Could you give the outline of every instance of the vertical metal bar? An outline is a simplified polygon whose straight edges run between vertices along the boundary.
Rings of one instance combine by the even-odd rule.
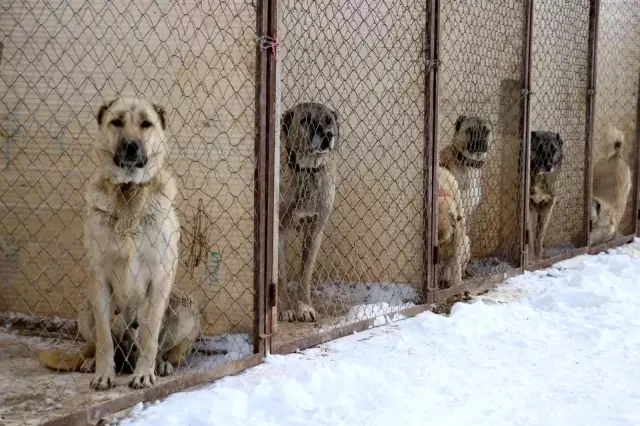
[[[634,211],[636,228],[635,236],[640,236],[640,72],[638,75],[638,99],[636,105],[637,110],[636,127],[636,166],[635,164],[636,182],[635,207]]]
[[[591,240],[590,235],[592,190],[593,172],[593,146],[596,98],[597,70],[597,54],[598,38],[599,10],[600,0],[590,0],[590,7],[588,65],[588,83],[586,113],[586,132],[585,161],[585,180],[586,192],[584,213],[586,240],[586,246],[591,248]]]
[[[424,158],[425,162],[425,192],[424,196],[425,204],[424,232],[425,250],[425,266],[426,270],[423,288],[427,303],[435,303],[436,273],[435,262],[437,227],[437,181],[438,153],[437,149],[438,107],[438,93],[439,89],[438,80],[439,48],[440,27],[439,23],[440,5],[440,0],[430,0],[428,12],[428,28],[429,40],[427,40],[429,52],[425,75],[426,91],[426,142]]]
[[[254,353],[265,354],[265,343],[260,335],[266,334],[265,325],[266,274],[264,269],[266,264],[266,229],[267,207],[266,199],[267,191],[266,183],[267,145],[268,130],[267,121],[267,61],[269,56],[266,51],[262,48],[261,43],[256,43],[256,76],[255,80],[256,90],[256,124],[255,157],[256,161],[254,176],[255,181],[254,200],[254,286],[253,321],[253,347]],[[261,0],[256,8],[256,33],[258,37],[264,37],[268,24],[268,13],[264,12],[268,4],[269,0]]]
[[[280,166],[276,161],[277,156],[276,150],[279,145],[276,140],[277,106],[277,88],[278,82],[276,45],[274,45],[272,52],[268,57],[267,98],[267,146],[266,183],[267,189],[266,234],[266,260],[265,271],[266,277],[265,282],[270,288],[269,300],[275,301],[276,295],[276,277],[274,273],[274,231],[278,229],[278,219],[275,215],[277,200],[275,196],[278,183],[275,178],[275,168]],[[274,41],[278,39],[278,10],[279,0],[268,0],[268,36]],[[267,324],[267,333],[269,337],[266,341],[266,351],[270,353],[271,343],[271,337],[275,331],[275,321],[273,305],[269,303],[265,312]]]
[[[523,104],[522,125],[521,164],[520,168],[521,176],[521,189],[520,212],[521,234],[520,242],[521,254],[521,269],[526,269],[529,258],[527,239],[527,235],[529,216],[530,169],[530,109],[532,57],[533,27],[534,0],[529,0],[525,2],[525,20],[526,18],[524,37],[525,37],[524,56],[523,83]]]

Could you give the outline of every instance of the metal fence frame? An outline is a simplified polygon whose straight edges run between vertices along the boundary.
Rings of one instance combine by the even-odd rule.
[[[146,390],[136,392],[89,407],[83,407],[74,414],[46,423],[52,425],[88,424],[106,415],[126,409],[141,401],[148,402],[241,371],[261,363],[266,355],[271,353],[286,354],[373,327],[375,319],[369,319],[282,345],[272,351],[272,337],[277,334],[276,293],[277,271],[277,251],[273,249],[277,240],[277,175],[279,143],[276,139],[278,74],[276,50],[278,37],[278,0],[262,0],[256,3],[256,32],[258,39],[256,46],[256,130],[255,153],[256,157],[254,214],[255,222],[254,253],[254,355],[207,371],[177,376],[162,384]],[[528,270],[547,267],[556,262],[579,254],[594,253],[632,241],[640,232],[640,125],[637,125],[636,167],[633,171],[638,191],[632,195],[635,205],[635,232],[594,248],[588,240],[586,246],[530,266],[526,230],[529,202],[530,106],[533,29],[535,23],[533,17],[534,2],[540,0],[525,0],[524,66],[522,78],[522,102],[521,143],[524,165],[520,171],[520,203],[519,212],[520,266],[508,274],[499,274],[468,282],[455,288],[441,290],[437,289],[435,267],[437,262],[436,223],[437,206],[434,197],[437,180],[435,171],[438,166],[438,122],[440,14],[440,0],[423,0],[428,2],[426,31],[429,35],[424,72],[425,92],[424,133],[424,204],[423,251],[424,273],[422,285],[423,304],[398,312],[404,316],[413,316],[430,309],[433,305],[465,291],[478,292],[491,287],[505,278]],[[587,125],[585,147],[586,151],[585,178],[586,191],[585,206],[585,224],[589,225],[593,158],[593,147],[598,46],[599,0],[591,0],[590,5],[587,108],[585,112]],[[640,107],[636,118],[640,124]]]

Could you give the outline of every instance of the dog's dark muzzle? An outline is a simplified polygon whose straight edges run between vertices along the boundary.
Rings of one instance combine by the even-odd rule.
[[[119,145],[113,158],[115,164],[121,168],[131,169],[134,168],[141,168],[145,166],[147,162],[147,157],[143,149],[143,145],[140,140],[130,139],[124,139]]]
[[[323,135],[322,134],[322,138],[320,146],[321,151],[326,151],[332,149],[332,145],[333,135],[331,132],[328,132]]]
[[[487,139],[472,139],[467,145],[467,150],[471,153],[486,153],[488,150],[488,144]]]

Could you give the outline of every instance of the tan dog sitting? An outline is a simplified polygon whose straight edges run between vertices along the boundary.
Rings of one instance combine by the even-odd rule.
[[[598,245],[612,240],[619,228],[631,188],[631,171],[629,165],[622,157],[621,152],[624,139],[622,132],[613,130],[613,149],[606,158],[599,161],[594,165],[593,174],[591,213],[591,231],[590,235],[591,245]]]
[[[462,281],[462,275],[469,261],[471,248],[469,238],[466,232],[466,219],[458,183],[454,175],[443,167],[438,167],[438,195],[437,199],[438,213],[438,248],[440,260],[439,267],[439,285],[444,288],[460,285]]]
[[[96,172],[86,189],[87,215],[84,226],[85,252],[91,271],[89,296],[96,326],[96,352],[95,375],[90,384],[93,389],[104,390],[115,386],[114,349],[111,326],[111,315],[116,306],[127,324],[139,321],[139,356],[130,386],[134,388],[148,388],[156,382],[156,359],[161,328],[178,267],[180,227],[174,205],[177,190],[175,180],[164,168],[167,151],[165,130],[166,124],[164,109],[141,99],[119,97],[100,107],[97,117],[98,131],[93,144],[93,156]]]

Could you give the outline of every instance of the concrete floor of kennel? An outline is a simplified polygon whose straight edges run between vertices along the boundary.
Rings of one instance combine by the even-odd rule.
[[[89,384],[93,375],[81,373],[60,373],[46,369],[38,359],[38,352],[47,349],[59,349],[66,352],[81,351],[84,345],[82,341],[74,342],[68,339],[52,336],[52,333],[42,332],[40,336],[22,334],[21,330],[0,326],[0,426],[17,425],[37,425],[72,414],[103,402],[129,395],[133,398],[138,391],[130,389],[128,385],[131,376],[126,374],[116,376],[117,386],[109,391],[99,392],[91,390]],[[217,355],[193,353],[172,377],[158,378],[157,384],[165,383],[185,373],[203,371],[252,354],[252,348],[247,334],[226,335],[227,346],[235,352],[220,351]],[[201,341],[196,345],[201,349],[215,349],[221,347],[220,336]],[[239,335],[243,342],[235,345]]]

